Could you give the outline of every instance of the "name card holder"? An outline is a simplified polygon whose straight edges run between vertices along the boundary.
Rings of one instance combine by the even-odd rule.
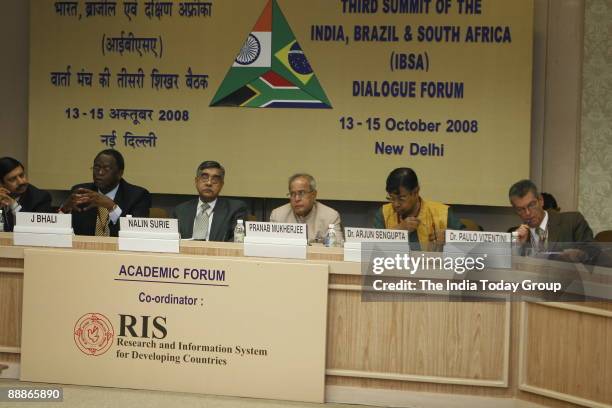
[[[71,222],[72,214],[42,213],[17,212],[16,215],[16,224],[13,231],[13,245],[30,246],[71,248],[73,239],[73,231]]]
[[[307,236],[305,224],[280,223],[252,222],[246,221],[246,235],[244,241],[244,255],[254,257],[266,257],[300,259],[306,259],[307,255]]]
[[[463,257],[467,256],[476,257],[485,257],[485,265],[489,268],[498,268],[502,269],[511,268],[512,260],[511,233],[478,231],[450,230],[446,230],[445,235],[445,243],[442,254],[446,257]]]
[[[169,253],[179,253],[179,249],[180,235],[178,231],[178,219],[172,219],[144,218],[124,217],[120,217],[120,228],[118,242],[118,248],[122,251],[152,252]]]
[[[409,239],[407,231],[365,228],[357,228],[347,227],[344,234],[345,238],[344,249],[344,261],[357,262],[361,262],[362,256],[362,243],[376,243],[374,242],[386,243],[390,242],[397,243],[406,243],[406,251],[409,252]]]

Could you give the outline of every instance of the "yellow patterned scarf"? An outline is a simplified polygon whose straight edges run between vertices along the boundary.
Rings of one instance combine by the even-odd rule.
[[[432,201],[427,201],[420,198],[421,207],[417,217],[420,221],[417,231],[419,242],[422,248],[428,248],[430,235],[437,231],[447,229],[448,211],[448,206],[444,204]],[[398,214],[394,210],[392,204],[388,203],[382,207],[382,211],[386,229],[394,229],[400,222]]]

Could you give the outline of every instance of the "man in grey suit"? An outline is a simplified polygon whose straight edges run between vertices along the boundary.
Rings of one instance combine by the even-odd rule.
[[[509,199],[515,211],[523,221],[516,231],[518,236],[518,241],[521,245],[530,246],[537,251],[553,250],[557,248],[568,248],[568,245],[557,245],[561,243],[587,243],[593,241],[593,232],[582,214],[578,212],[570,212],[560,213],[556,211],[547,211],[543,209],[543,198],[532,181],[528,180],[521,180],[513,185],[509,191]],[[572,262],[584,261],[587,255],[582,249],[564,249],[559,259]]]
[[[218,197],[224,184],[225,168],[216,161],[204,161],[198,167],[195,179],[195,186],[199,194],[199,197],[178,205],[172,213],[172,217],[178,219],[181,238],[186,239],[217,241],[232,241],[234,229],[238,219],[244,220],[247,215],[247,207],[245,203],[239,200]]]

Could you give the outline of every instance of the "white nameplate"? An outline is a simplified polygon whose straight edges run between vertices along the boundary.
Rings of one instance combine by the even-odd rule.
[[[348,227],[344,229],[345,231],[345,242],[392,242],[399,241],[408,242],[409,238],[408,232],[404,230],[373,229],[371,228],[358,228]]]
[[[345,230],[344,257],[344,261],[357,262],[361,262],[362,254],[362,242],[387,242],[406,243],[406,251],[409,251],[408,245],[409,239],[408,231],[402,230],[375,229],[369,228],[361,228],[347,227]]]
[[[119,250],[131,251],[154,252],[179,253],[180,236],[178,230],[178,219],[149,218],[120,217],[120,228],[118,242],[118,246]]]
[[[73,230],[71,224],[72,214],[40,213],[16,212],[16,223],[13,236],[14,245],[53,247],[72,247]]]
[[[306,224],[254,222],[246,221],[246,234],[244,242],[244,256],[306,259],[307,245],[307,237]]]
[[[511,233],[497,232],[474,231],[454,230],[445,230],[445,241],[448,243],[452,242],[475,243],[511,243]]]
[[[255,237],[279,238],[300,239],[307,239],[306,224],[290,223],[255,222],[247,221],[246,224],[246,236]]]
[[[469,255],[474,256],[486,255],[485,266],[492,268],[511,268],[511,234],[500,232],[466,231],[460,230],[446,230],[445,235],[444,256],[453,257]]]
[[[16,226],[25,227],[33,227],[42,229],[65,228],[72,229],[71,220],[71,214],[45,213],[40,213],[18,212],[16,214]]]

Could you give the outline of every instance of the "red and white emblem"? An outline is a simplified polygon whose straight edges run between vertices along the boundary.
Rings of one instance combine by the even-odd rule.
[[[108,318],[101,314],[97,313],[88,313],[80,318],[77,322],[74,329],[74,339],[77,346],[85,355],[98,356],[105,353],[111,347],[114,334],[114,330],[111,323]]]

